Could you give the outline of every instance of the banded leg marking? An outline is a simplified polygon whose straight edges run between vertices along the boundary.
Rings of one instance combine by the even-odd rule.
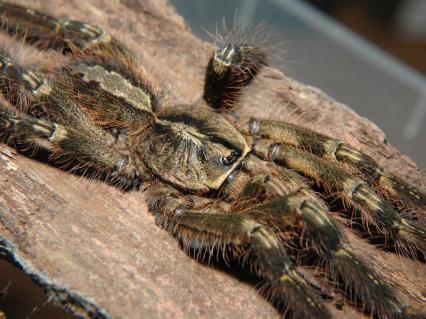
[[[29,70],[16,64],[3,53],[0,50],[0,85],[3,95],[10,98],[12,103],[18,100],[17,94],[19,95],[18,91],[24,91],[23,89],[29,90],[31,95],[38,97],[45,95],[49,95],[52,89],[48,81],[40,74],[36,71]]]
[[[274,297],[285,303],[296,318],[331,318],[330,314],[318,298],[315,292],[296,271],[280,240],[273,231],[245,214],[229,213],[213,207],[201,209],[192,209],[192,201],[187,201],[176,191],[166,191],[161,186],[156,189],[151,187],[151,200],[150,209],[156,214],[158,222],[176,236],[188,247],[201,248],[223,248],[228,245],[232,246],[234,252],[247,253],[253,261],[255,268],[259,275],[267,280]]]
[[[272,141],[268,140],[259,140],[255,145],[254,150],[257,155],[266,160],[271,160],[279,164],[302,173],[324,187],[326,191],[339,197],[347,204],[360,210],[368,223],[374,224],[383,234],[395,240],[395,244],[400,245],[402,249],[406,249],[408,253],[415,253],[411,250],[419,249],[423,254],[426,250],[426,233],[424,229],[413,221],[408,220],[404,218],[386,201],[376,194],[372,188],[359,178],[354,177],[342,168],[331,162],[326,161],[308,152],[289,145],[276,144]]]
[[[263,49],[246,44],[236,45],[238,44],[228,44],[217,50],[210,59],[206,71],[203,98],[210,106],[216,109],[226,108],[230,108],[235,104],[242,94],[244,88],[250,84],[260,70],[268,64],[266,54]]]
[[[391,290],[374,271],[353,253],[351,248],[328,212],[326,205],[319,200],[312,191],[302,186],[294,193],[279,197],[247,209],[243,214],[251,217],[255,220],[261,220],[273,228],[278,228],[280,232],[286,232],[289,228],[298,230],[299,236],[303,235],[308,240],[307,245],[315,250],[328,267],[332,279],[336,282],[342,282],[344,288],[353,302],[361,301],[364,309],[368,309],[373,313],[386,314],[390,317],[394,316],[401,311],[402,305]],[[255,177],[251,184],[257,184],[258,188],[272,189],[268,184],[280,184],[279,180],[274,180],[273,176],[268,179]],[[242,199],[251,193],[256,188],[252,185],[247,187],[248,193],[242,195]]]
[[[92,25],[78,21],[70,20],[61,20],[37,11],[15,4],[0,1],[0,26],[11,34],[24,38],[28,42],[36,46],[41,49],[51,49],[69,51],[75,48],[93,53],[97,51],[97,47],[106,47],[110,46],[114,49],[127,54],[128,52],[119,42],[104,31]]]
[[[87,132],[44,120],[16,115],[0,105],[0,131],[17,142],[23,143],[30,142],[48,149],[56,154],[57,157],[66,156],[66,158],[78,158],[83,164],[79,167],[90,166],[108,174],[112,177],[111,180],[124,185],[136,183],[139,177],[139,172],[131,158],[124,154],[112,144],[104,144],[108,141],[107,132],[102,136],[93,136]]]
[[[386,172],[370,157],[356,150],[349,145],[338,140],[307,129],[286,123],[264,120],[251,119],[250,126],[250,133],[256,136],[269,139],[281,144],[291,145],[312,153],[319,157],[329,160],[348,163],[356,167],[364,176],[367,182],[377,187],[380,192],[391,200],[402,212],[406,208],[422,212],[426,212],[426,195],[416,189],[400,179]],[[406,203],[407,207],[401,203]]]

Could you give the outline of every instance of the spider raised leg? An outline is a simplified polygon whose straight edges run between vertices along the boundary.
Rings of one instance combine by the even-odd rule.
[[[375,227],[385,239],[408,251],[425,253],[425,228],[403,211],[407,208],[424,213],[425,195],[384,171],[369,157],[336,140],[290,124],[244,118],[241,124],[226,112],[232,108],[259,71],[267,64],[266,51],[243,39],[225,38],[225,43],[215,51],[207,66],[203,98],[189,105],[173,105],[166,100],[164,94],[138,65],[131,52],[117,40],[98,28],[79,21],[60,20],[30,9],[0,1],[2,28],[9,34],[23,39],[41,50],[54,49],[69,56],[69,63],[46,69],[32,69],[21,66],[7,56],[7,50],[0,51],[0,90],[11,105],[0,105],[0,131],[14,140],[36,144],[128,183],[138,180],[145,182],[150,208],[158,223],[190,249],[231,251],[242,263],[246,262],[265,282],[270,297],[278,302],[288,316],[295,318],[332,318],[318,293],[301,274],[300,268],[306,261],[301,254],[318,261],[316,265],[354,304],[380,318],[414,318],[380,276],[354,253],[329,210],[329,205],[311,188],[317,182],[328,196],[340,199],[344,205],[361,213],[365,228]]]

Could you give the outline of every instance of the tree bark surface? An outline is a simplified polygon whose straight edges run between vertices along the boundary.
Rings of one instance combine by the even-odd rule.
[[[155,225],[153,216],[148,212],[145,193],[134,191],[126,192],[103,183],[75,176],[50,164],[20,155],[7,145],[0,144],[0,252],[29,275],[65,308],[83,317],[116,318],[280,318],[278,312],[258,292],[253,284],[236,276],[232,270],[220,269],[198,263],[184,252],[169,234]],[[28,0],[18,2],[57,16],[65,16],[97,25],[128,43],[146,69],[168,90],[175,103],[189,103],[199,97],[202,91],[204,72],[212,47],[194,37],[182,19],[165,0],[90,0],[51,0],[35,2]],[[341,139],[373,157],[388,170],[425,190],[425,181],[412,161],[386,142],[384,134],[372,123],[361,117],[315,88],[309,87],[287,77],[275,69],[267,67],[251,86],[236,112],[241,115],[293,122]],[[356,252],[377,269],[396,290],[404,301],[417,308],[425,307],[426,291],[426,267],[421,262],[404,258],[371,245],[350,231],[345,230]],[[337,311],[333,300],[327,303],[337,318],[362,318],[361,314],[348,305]]]

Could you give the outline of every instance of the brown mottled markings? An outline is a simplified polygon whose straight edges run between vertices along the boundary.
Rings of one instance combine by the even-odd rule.
[[[97,82],[101,88],[111,94],[124,99],[127,102],[131,104],[136,108],[150,112],[152,112],[152,104],[150,96],[141,88],[135,86],[128,80],[118,73],[113,71],[106,70],[102,66],[98,65],[89,66],[82,64],[73,66],[72,71],[73,74],[82,73],[84,82]]]

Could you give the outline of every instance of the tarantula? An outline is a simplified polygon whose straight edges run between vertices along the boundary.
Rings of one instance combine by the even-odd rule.
[[[412,213],[425,211],[426,195],[379,167],[373,159],[340,141],[291,124],[253,118],[238,120],[229,112],[259,71],[269,63],[264,49],[248,41],[249,37],[224,36],[223,41],[214,51],[207,66],[203,96],[191,105],[172,105],[161,90],[141,70],[131,52],[122,43],[99,28],[79,21],[61,20],[31,9],[0,1],[2,30],[35,46],[40,50],[55,49],[70,57],[68,64],[43,70],[23,67],[11,59],[5,49],[0,49],[0,89],[7,102],[0,104],[0,131],[9,141],[28,143],[48,149],[56,160],[72,161],[77,168],[92,168],[121,184],[146,190],[149,197],[149,207],[159,224],[171,233],[188,249],[199,251],[231,251],[236,260],[249,264],[256,274],[265,280],[265,292],[292,318],[332,318],[313,283],[298,271],[299,264],[316,261],[316,265],[345,293],[346,297],[366,311],[381,318],[411,318],[425,316],[408,310],[385,282],[353,252],[338,223],[329,212],[329,202],[318,191],[340,202],[368,233],[381,236],[387,245],[414,256],[424,256],[426,245],[426,231],[422,222],[413,218]]]

